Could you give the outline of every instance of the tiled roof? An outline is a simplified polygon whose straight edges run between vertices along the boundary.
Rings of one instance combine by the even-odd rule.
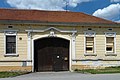
[[[73,23],[101,23],[114,24],[115,22],[110,21],[96,17],[86,14],[79,12],[72,12],[66,11],[68,12],[64,11],[48,11],[36,10],[32,10],[16,9],[0,9],[0,20],[14,20],[18,21],[20,20],[31,21],[46,22],[57,22],[70,23],[68,22]]]

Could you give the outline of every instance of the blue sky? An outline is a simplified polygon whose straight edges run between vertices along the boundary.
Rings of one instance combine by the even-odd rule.
[[[111,4],[110,1],[111,0],[95,0],[91,2],[87,2],[80,4],[76,7],[70,10],[75,11],[84,12],[89,14],[93,14],[97,9],[106,7]]]
[[[95,16],[100,17],[105,19],[114,21],[119,22],[120,22],[120,0],[0,0],[0,8],[10,8],[25,9],[30,9],[45,10],[56,10],[54,11],[58,10],[56,11],[66,10],[66,1],[68,5],[67,7],[67,10],[77,12],[82,12]]]

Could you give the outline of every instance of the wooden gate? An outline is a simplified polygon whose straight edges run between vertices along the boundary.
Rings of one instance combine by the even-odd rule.
[[[45,38],[39,39],[34,41],[34,70],[38,72],[41,71],[65,71],[69,70],[69,40],[64,39],[60,38],[52,37],[48,37],[50,38]]]

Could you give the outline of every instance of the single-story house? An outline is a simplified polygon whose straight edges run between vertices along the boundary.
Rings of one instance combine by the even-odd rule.
[[[120,66],[120,24],[115,22],[110,21],[93,16],[79,12],[61,11],[48,11],[36,10],[14,9],[0,9],[0,71],[31,71],[35,72],[44,71],[71,71],[77,69],[81,69],[102,68],[110,66]]]

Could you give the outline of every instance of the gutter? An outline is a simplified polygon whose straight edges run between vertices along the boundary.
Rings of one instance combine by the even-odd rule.
[[[35,21],[21,20],[0,20],[0,24],[9,24],[7,25],[12,24],[20,24],[33,25],[35,24],[40,25],[49,25],[54,26],[52,25],[65,26],[72,26],[70,27],[75,26],[93,26],[96,27],[94,26],[103,27],[101,26],[108,27],[114,27],[112,26],[116,27],[120,27],[120,23],[90,23],[82,22],[84,23],[74,22],[55,22],[41,21],[37,21],[33,20]]]

